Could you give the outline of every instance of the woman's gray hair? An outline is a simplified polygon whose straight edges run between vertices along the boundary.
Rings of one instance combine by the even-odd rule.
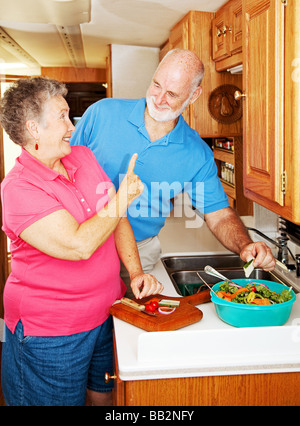
[[[26,127],[26,122],[29,120],[41,121],[45,102],[49,99],[56,96],[61,96],[65,97],[67,94],[67,89],[64,83],[44,77],[33,77],[26,79],[20,79],[13,83],[5,92],[3,97],[0,102],[0,123],[13,142],[21,146],[25,146],[27,142]]]

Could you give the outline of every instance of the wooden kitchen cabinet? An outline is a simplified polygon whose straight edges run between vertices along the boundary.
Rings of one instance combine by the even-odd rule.
[[[224,190],[228,197],[230,206],[235,209],[240,216],[247,216],[253,214],[253,203],[248,200],[244,195],[243,180],[243,144],[242,137],[228,137],[226,138],[217,138],[213,140],[213,146],[214,156],[218,169],[218,174],[221,180]],[[222,140],[230,141],[234,149],[230,150],[217,147],[218,141],[222,142]],[[233,170],[229,170],[230,174],[230,178],[222,177],[222,166],[227,163],[231,169],[233,166]],[[232,175],[234,175],[234,179],[231,179]]]
[[[300,90],[299,86],[300,80],[295,63],[295,59],[300,57],[300,32],[299,28],[300,14],[300,4],[295,0],[284,1],[266,0],[243,0],[243,26],[244,30],[243,49],[243,68],[244,110],[243,116],[244,124],[243,128],[244,146],[244,176],[245,196],[283,217],[295,223],[300,223],[300,195],[299,191],[300,173],[299,169],[300,137]]]
[[[213,52],[213,59],[216,61],[224,59],[230,56],[230,43],[229,45],[230,32],[232,31],[231,26],[227,25],[226,22],[229,24],[228,20],[227,22],[228,11],[223,9],[222,11],[216,13],[216,18],[212,22],[212,30]]]
[[[197,101],[189,107],[184,117],[188,124],[199,133],[202,138],[231,135],[242,135],[242,119],[230,124],[222,124],[212,118],[209,112],[208,104],[210,93],[219,86],[225,84],[232,84],[242,88],[242,75],[232,75],[226,72],[222,73],[216,71],[214,62],[212,57],[211,28],[211,23],[215,16],[214,13],[190,11],[185,17],[174,26],[170,33],[168,41],[163,45],[161,58],[168,51],[177,48],[182,48],[191,50],[195,52],[203,62],[205,69],[205,73],[202,85],[202,93]]]
[[[193,18],[188,15],[183,18],[183,20],[178,23],[171,31],[167,46],[168,50],[165,47],[164,54],[165,54],[169,51],[177,48],[182,49],[189,49],[189,29],[193,24]],[[190,107],[187,107],[183,113],[183,117],[189,124],[190,116]]]
[[[113,397],[115,406],[235,406],[299,406],[300,402],[299,386],[300,380],[300,373],[279,373],[275,374],[260,374],[199,377],[168,379],[144,380],[132,381],[124,382],[119,380],[118,386],[114,391]]]
[[[216,71],[222,71],[241,64],[242,62],[242,0],[231,0],[217,11],[215,18],[212,22],[212,50],[213,58],[216,63]]]
[[[235,375],[177,378],[122,381],[119,376],[116,345],[114,337],[114,363],[115,373],[113,393],[113,406],[216,406],[300,406],[299,386],[300,382],[300,372],[288,373]]]

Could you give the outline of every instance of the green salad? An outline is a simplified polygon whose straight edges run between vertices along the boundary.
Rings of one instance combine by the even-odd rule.
[[[226,283],[221,284],[217,293],[218,297],[231,302],[243,304],[262,305],[266,305],[283,303],[292,299],[293,295],[291,293],[289,289],[283,290],[280,295],[274,291],[272,291],[266,286],[259,283],[249,283],[243,287],[230,285],[227,281]]]

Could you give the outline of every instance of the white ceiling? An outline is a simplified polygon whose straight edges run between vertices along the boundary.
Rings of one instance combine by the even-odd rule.
[[[160,47],[168,38],[170,29],[190,10],[207,11],[214,12],[228,0],[0,0],[0,70],[4,63],[13,62],[26,63],[30,66],[81,66],[105,68],[105,59],[107,55],[107,45],[112,44],[119,44],[154,47]]]

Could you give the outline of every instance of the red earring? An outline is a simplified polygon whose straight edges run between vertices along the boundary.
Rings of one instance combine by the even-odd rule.
[[[35,145],[35,150],[38,150],[39,148],[39,146],[37,142]]]

